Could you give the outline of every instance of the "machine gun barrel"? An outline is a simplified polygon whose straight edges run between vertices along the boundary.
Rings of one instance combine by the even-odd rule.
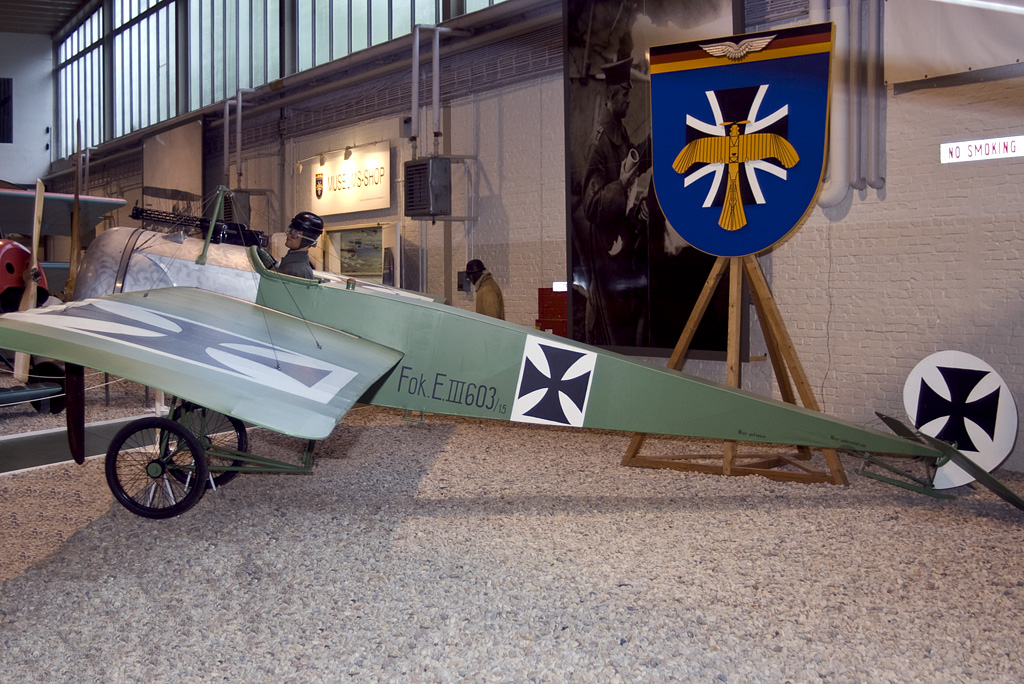
[[[197,230],[208,234],[210,226],[210,219],[200,216],[195,216],[141,207],[137,205],[131,209],[130,217],[136,220],[162,224],[181,229]],[[264,232],[252,230],[239,223],[232,223],[217,219],[214,226],[214,230],[210,236],[210,241],[216,244],[224,243],[244,246],[255,245],[266,248],[268,244],[268,238]],[[217,209],[218,217],[221,210]]]
[[[130,215],[132,219],[182,227],[199,229],[204,227],[204,222],[208,221],[202,217],[163,211],[141,207],[137,205],[133,207]]]

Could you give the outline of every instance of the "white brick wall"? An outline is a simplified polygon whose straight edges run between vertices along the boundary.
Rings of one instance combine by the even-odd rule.
[[[1021,288],[1024,284],[1021,184],[1024,179],[1024,161],[1012,159],[942,165],[939,161],[939,143],[1019,134],[1024,110],[1024,78],[918,91],[888,96],[886,134],[887,148],[886,185],[882,190],[852,191],[847,203],[827,212],[817,208],[799,232],[776,252],[773,288],[812,383],[822,382],[822,407],[834,415],[864,423],[873,421],[875,409],[903,417],[902,389],[905,378],[918,361],[937,350],[958,349],[983,358],[1003,376],[1018,401],[1024,400],[1024,350],[1018,345],[1024,330]],[[1007,466],[1015,470],[1024,469],[1024,457],[1014,454]]]
[[[472,187],[477,194],[468,204],[480,218],[465,224],[465,229],[453,231],[453,267],[460,271],[469,258],[481,258],[503,289],[507,320],[532,327],[537,317],[537,289],[566,279],[564,129],[563,81],[560,75],[501,91],[471,97],[451,104],[452,154],[476,156],[478,163],[471,165]],[[463,293],[456,293],[454,305],[472,309],[472,297]],[[431,241],[431,252],[438,248],[437,236]],[[455,198],[452,203],[457,206],[467,200]]]

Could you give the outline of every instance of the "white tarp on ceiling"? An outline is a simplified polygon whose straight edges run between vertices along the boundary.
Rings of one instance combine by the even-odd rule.
[[[1024,58],[1024,0],[975,1],[963,0],[890,0],[884,3],[884,47],[885,79],[888,84],[912,81],[1018,63]]]

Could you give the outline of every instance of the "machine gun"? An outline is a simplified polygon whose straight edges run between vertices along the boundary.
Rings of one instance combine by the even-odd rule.
[[[186,231],[205,231],[209,224],[209,219],[202,217],[139,207],[137,204],[133,207],[130,215],[132,219],[171,226],[176,229]],[[266,248],[268,243],[268,236],[262,231],[251,230],[243,224],[219,221],[215,222],[213,233],[210,242],[217,244],[230,244],[244,246],[255,246]]]

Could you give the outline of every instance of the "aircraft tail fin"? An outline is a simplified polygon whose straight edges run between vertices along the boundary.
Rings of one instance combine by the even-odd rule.
[[[925,443],[920,434],[909,426],[899,420],[876,411],[876,416],[893,432],[902,438],[921,443]]]
[[[940,460],[945,459],[951,461],[973,477],[978,482],[1009,503],[1019,509],[1024,510],[1024,500],[1000,482],[987,471],[963,453],[949,444],[940,440],[915,430],[898,419],[876,412],[876,414],[893,432],[902,437],[928,445],[940,452]]]
[[[1024,500],[1019,496],[1000,482],[987,471],[963,453],[948,444],[928,435],[922,435],[923,439],[930,445],[939,450],[954,463],[972,476],[981,484],[1001,498],[1019,509],[1024,511]]]

